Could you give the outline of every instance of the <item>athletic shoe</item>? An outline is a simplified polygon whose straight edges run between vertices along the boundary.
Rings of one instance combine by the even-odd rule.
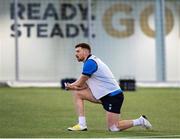
[[[76,125],[72,127],[69,127],[68,130],[71,131],[87,131],[87,126],[82,126],[79,124]]]
[[[142,127],[147,129],[151,129],[152,127],[151,123],[149,122],[147,117],[144,115],[143,114],[140,118],[142,122]]]

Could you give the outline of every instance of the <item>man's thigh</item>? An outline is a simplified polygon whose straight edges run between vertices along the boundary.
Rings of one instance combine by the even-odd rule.
[[[112,126],[117,124],[118,123],[120,114],[110,112],[106,111],[106,116],[108,129],[109,128]]]
[[[107,124],[109,128],[110,127],[117,124],[119,120],[119,118],[121,111],[121,107],[123,103],[124,97],[123,93],[121,93],[114,96],[111,96],[107,95],[102,98],[101,99],[103,106],[106,111]]]
[[[96,99],[93,95],[89,87],[85,88],[87,89],[73,91],[73,94],[77,97],[79,97],[84,100],[87,100],[94,103],[101,103],[101,101]]]

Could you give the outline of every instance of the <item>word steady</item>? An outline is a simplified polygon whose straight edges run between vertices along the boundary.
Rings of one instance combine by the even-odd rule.
[[[26,4],[18,3],[17,8],[17,20],[18,18],[17,33],[18,37],[22,36],[24,31],[25,32],[27,37],[31,37],[32,33],[36,33],[37,38],[38,37],[55,37],[55,36],[63,38],[65,37],[68,38],[72,38],[77,37],[81,33],[84,37],[88,37],[88,28],[87,24],[88,12],[87,6],[85,6],[82,4],[76,4],[64,3],[59,5],[59,7],[53,3],[48,3],[44,9],[44,4],[38,3],[28,3]],[[11,20],[15,20],[15,5],[13,2],[10,7],[10,16]],[[15,24],[11,24],[11,30],[14,32],[10,35],[13,37],[15,36]],[[77,21],[74,24],[73,21]],[[29,23],[24,23],[24,22],[28,22]],[[18,23],[23,23],[21,24]]]

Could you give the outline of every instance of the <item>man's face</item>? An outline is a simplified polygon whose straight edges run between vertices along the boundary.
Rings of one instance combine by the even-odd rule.
[[[75,55],[78,61],[81,62],[85,60],[86,58],[86,54],[85,49],[81,48],[82,47],[77,47],[75,50]]]

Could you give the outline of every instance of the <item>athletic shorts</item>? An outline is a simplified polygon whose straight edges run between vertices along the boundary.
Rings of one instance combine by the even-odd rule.
[[[119,93],[119,94],[112,96],[109,95],[109,94],[101,98],[100,99],[102,103],[104,109],[109,112],[120,114],[122,104],[123,104],[124,97],[123,93]]]

